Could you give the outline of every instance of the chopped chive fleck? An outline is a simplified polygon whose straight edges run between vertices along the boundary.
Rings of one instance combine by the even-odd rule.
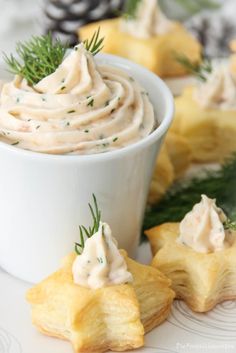
[[[94,99],[91,99],[87,104],[87,106],[89,106],[93,107],[94,101]]]
[[[103,262],[103,258],[101,257],[99,257],[98,256],[97,261],[102,264]]]
[[[70,122],[68,122],[67,121],[66,126],[70,126]]]
[[[46,98],[44,97],[42,97],[42,101],[45,102],[46,100]]]
[[[113,140],[113,142],[116,142],[118,139],[118,137],[115,137]]]
[[[61,81],[61,83],[64,83],[65,82],[65,78],[64,77]]]
[[[17,96],[16,103],[19,103],[20,102],[20,98],[18,97]]]
[[[102,146],[104,147],[108,147],[109,145],[109,143],[103,143]]]
[[[77,45],[76,47],[75,45],[74,50],[77,51],[78,49]]]
[[[61,90],[63,90],[67,87],[65,86],[63,86],[62,85]]]
[[[86,133],[89,133],[89,130],[87,129],[83,131]]]
[[[110,101],[108,101],[110,100],[106,101],[105,106],[108,106]]]
[[[38,129],[40,128],[40,125],[39,125],[35,128]]]
[[[104,134],[100,134],[99,137],[99,139],[104,139],[105,135],[104,137]]]
[[[118,101],[122,100],[121,99],[121,97],[118,97]]]
[[[76,110],[71,110],[66,113],[74,113],[75,111]]]
[[[19,141],[15,142],[11,144],[13,146],[19,144]]]
[[[114,109],[112,109],[111,112],[111,114],[116,110]]]
[[[130,76],[129,75],[129,80],[133,82],[134,80],[134,78]]]
[[[29,122],[33,119],[28,119],[27,121]]]

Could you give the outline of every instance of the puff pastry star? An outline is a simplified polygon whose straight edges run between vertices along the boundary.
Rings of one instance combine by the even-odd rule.
[[[172,287],[176,294],[176,298],[183,299],[193,311],[200,312],[205,312],[210,310],[218,303],[227,300],[236,299],[236,232],[232,233],[232,245],[224,250],[211,253],[199,253],[184,245],[178,243],[176,240],[179,234],[179,223],[167,223],[150,229],[146,233],[150,242],[153,255],[152,266],[158,269],[172,281]]]
[[[185,28],[179,23],[174,23],[173,27],[167,34],[157,35],[147,39],[141,39],[133,36],[120,30],[120,18],[91,23],[80,28],[78,32],[80,40],[85,40],[91,36],[99,26],[101,35],[104,39],[104,45],[102,52],[118,55],[126,58],[144,66],[158,75],[162,77],[170,77],[181,76],[188,73],[188,71],[176,61],[176,54],[186,55],[192,62],[196,62],[201,61],[201,46]]]
[[[103,352],[109,350],[122,351],[139,347],[144,344],[144,334],[159,324],[167,317],[175,294],[170,288],[170,280],[157,270],[149,266],[142,265],[128,258],[126,254],[122,252],[134,280],[131,284],[115,285],[93,290],[74,284],[71,270],[76,254],[71,254],[65,260],[62,268],[28,291],[27,298],[32,308],[32,320],[40,331],[48,335],[66,339],[72,342],[75,352]]]
[[[176,111],[173,123],[171,127],[171,131],[185,138],[191,147],[194,161],[201,162],[220,162],[231,155],[236,149],[236,111],[232,110],[208,109],[201,107],[197,101],[193,98],[194,94],[194,87],[187,87],[182,95],[175,99],[175,103]]]

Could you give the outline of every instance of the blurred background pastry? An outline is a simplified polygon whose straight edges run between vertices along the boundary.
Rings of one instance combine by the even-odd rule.
[[[186,69],[178,63],[175,59],[176,54],[181,53],[187,56],[191,61],[196,62],[201,61],[201,46],[198,42],[185,28],[180,22],[173,21],[167,18],[162,11],[157,0],[141,0],[139,1],[127,0],[123,15],[117,19],[101,21],[81,27],[78,32],[81,40],[84,40],[91,35],[98,26],[101,28],[101,33],[105,38],[103,52],[119,55],[138,63],[146,67],[157,74],[162,77],[174,77],[183,75],[187,73]]]

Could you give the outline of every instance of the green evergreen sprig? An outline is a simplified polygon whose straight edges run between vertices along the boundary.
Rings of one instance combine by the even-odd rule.
[[[79,226],[80,234],[80,243],[76,242],[75,245],[75,252],[78,254],[76,255],[81,255],[83,251],[85,244],[86,239],[91,237],[97,232],[99,228],[99,224],[101,219],[101,212],[98,208],[97,201],[95,196],[93,193],[93,207],[90,203],[88,204],[89,206],[93,221],[93,225],[87,228],[85,226],[81,225]]]
[[[192,179],[193,180],[178,183],[170,189],[159,203],[148,208],[145,215],[143,229],[145,230],[160,224],[167,222],[180,222],[188,211],[189,212],[198,201],[201,194],[205,194],[209,197],[217,199],[217,203],[220,205],[231,220],[226,222],[225,226],[231,228],[235,226],[236,214],[236,190],[235,186],[236,174],[236,153],[232,158],[225,163],[219,171],[208,171],[205,176]]]

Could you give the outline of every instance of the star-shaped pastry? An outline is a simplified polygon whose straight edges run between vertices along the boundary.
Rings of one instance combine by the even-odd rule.
[[[107,286],[99,289],[86,288],[74,283],[71,268],[77,254],[70,254],[64,261],[62,268],[28,291],[27,299],[31,305],[33,322],[38,329],[45,334],[69,340],[72,344],[76,352],[103,352],[109,350],[123,351],[143,346],[144,342],[144,334],[159,324],[167,317],[175,294],[170,288],[170,281],[159,271],[149,266],[142,265],[128,258],[124,251],[120,252],[124,257],[129,271],[133,277],[133,283]]]
[[[137,38],[127,33],[120,30],[122,18],[112,19],[95,22],[79,28],[78,35],[82,41],[91,37],[95,30],[99,27],[101,30],[101,36],[104,37],[104,46],[101,52],[122,56],[139,64],[144,66],[158,75],[162,77],[173,77],[182,76],[189,72],[176,60],[177,54],[185,55],[193,62],[197,62],[201,60],[201,46],[187,31],[180,23],[174,23],[172,29],[167,33],[153,36],[147,39]]]
[[[231,245],[223,250],[209,253],[200,253],[187,246],[176,241],[179,234],[179,223],[167,223],[145,231],[148,237],[151,245],[152,252],[154,257],[151,264],[153,267],[157,268],[172,281],[172,287],[176,294],[176,298],[183,299],[193,311],[200,312],[205,312],[211,310],[216,304],[226,300],[236,299],[236,232],[231,232]]]

